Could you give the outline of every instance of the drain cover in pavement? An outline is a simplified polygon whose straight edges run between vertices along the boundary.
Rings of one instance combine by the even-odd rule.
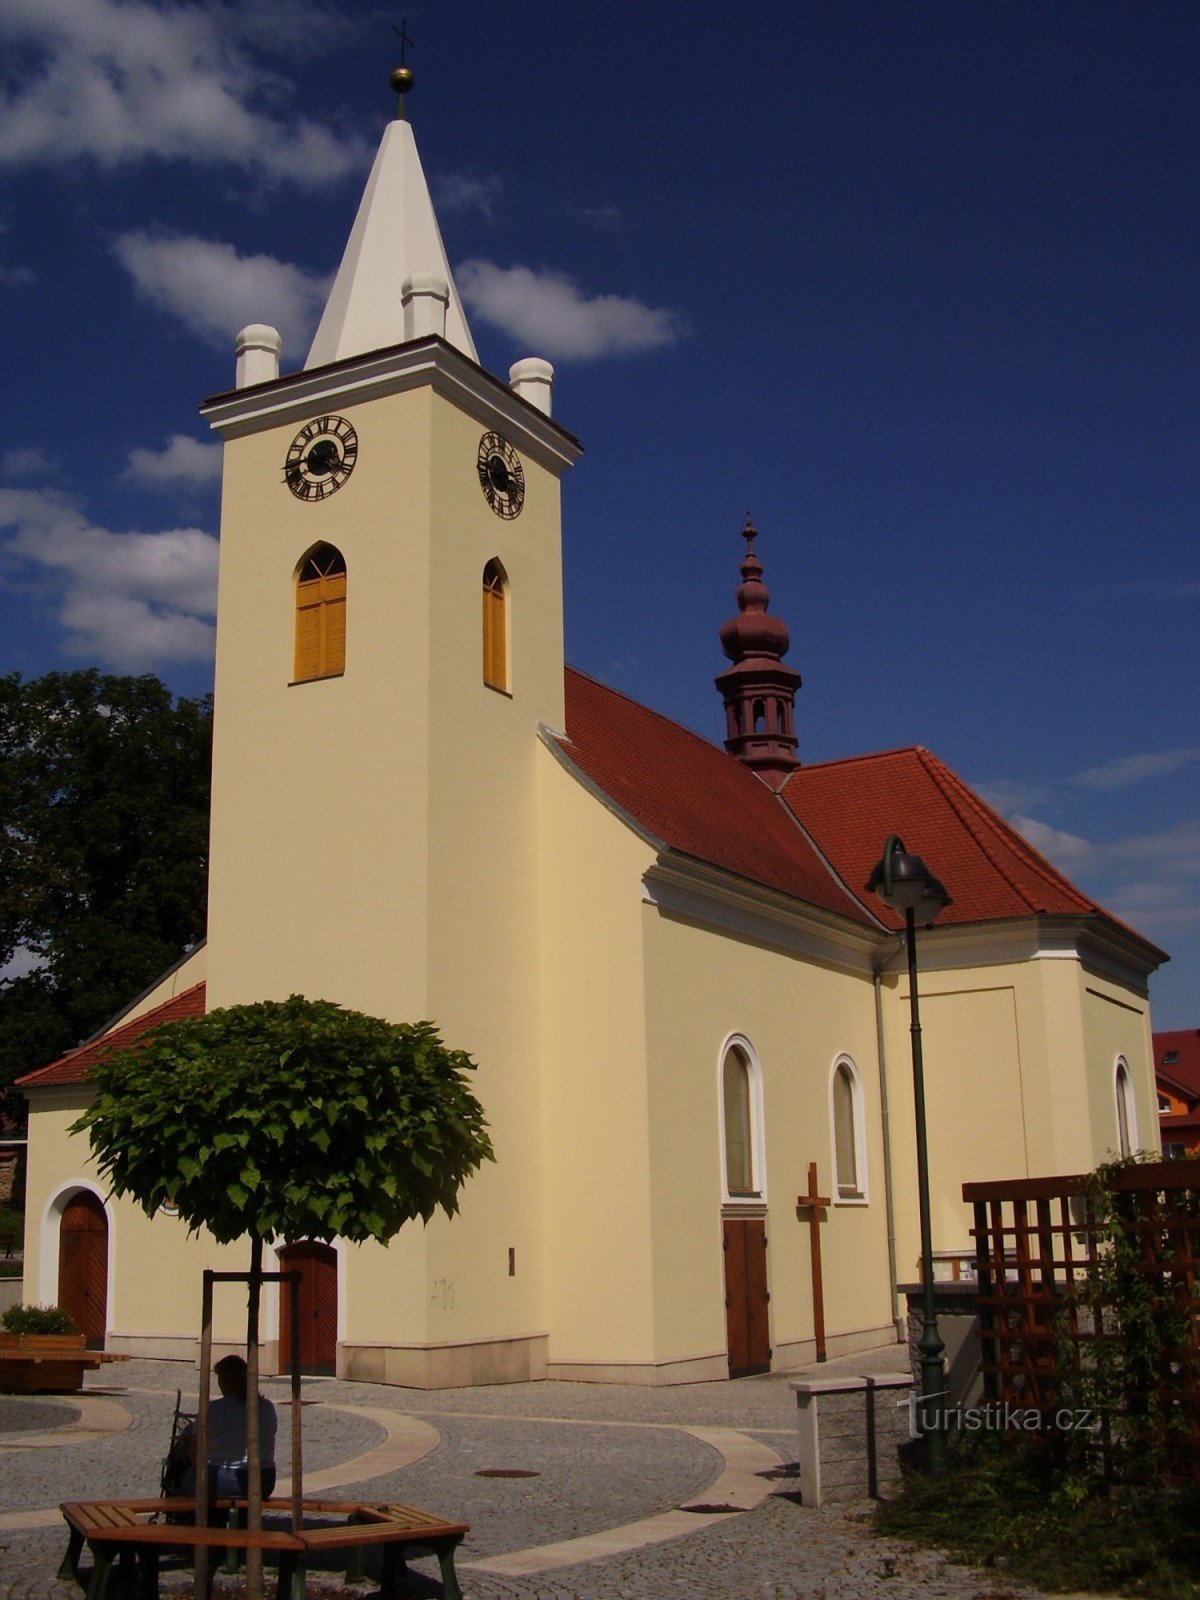
[[[514,1468],[487,1468],[477,1470],[474,1475],[478,1476],[500,1478],[527,1478],[539,1476],[539,1472],[534,1470]]]
[[[700,1514],[735,1513],[743,1510],[744,1508],[727,1504],[697,1504],[693,1503],[679,1508],[685,1511]]]

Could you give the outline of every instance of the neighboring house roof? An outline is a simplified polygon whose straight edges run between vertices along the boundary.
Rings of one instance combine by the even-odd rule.
[[[1153,1033],[1153,1049],[1156,1077],[1159,1082],[1187,1101],[1190,1107],[1200,1100],[1200,1029],[1157,1032]]]
[[[206,986],[202,981],[157,1007],[69,1052],[54,1062],[17,1080],[17,1086],[25,1090],[75,1084],[85,1081],[96,1064],[106,1055],[129,1046],[151,1030],[166,1023],[204,1015],[206,1007]]]

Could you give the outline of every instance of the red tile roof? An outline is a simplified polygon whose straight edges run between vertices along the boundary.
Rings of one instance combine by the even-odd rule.
[[[860,905],[845,892],[775,794],[743,764],[684,727],[570,668],[566,673],[567,740],[558,742],[565,756],[587,779],[644,830],[669,847],[863,924],[870,922]]]
[[[1191,1104],[1200,1099],[1200,1030],[1176,1030],[1153,1033],[1153,1048],[1156,1076],[1172,1088]],[[1170,1054],[1177,1058],[1169,1062],[1165,1059]]]
[[[1165,958],[1071,883],[937,758],[920,747],[797,768],[777,796],[736,759],[670,720],[569,668],[566,676],[567,741],[561,747],[578,769],[618,807],[663,844],[861,923],[903,924],[864,888],[889,833],[897,832],[945,885],[953,900],[938,925],[964,924],[1045,915],[1094,917]]]
[[[75,1084],[86,1080],[94,1066],[107,1054],[127,1047],[155,1028],[169,1022],[205,1015],[206,1006],[206,984],[201,982],[148,1012],[107,1032],[69,1052],[54,1062],[17,1080],[17,1086],[24,1089]]]
[[[897,833],[946,887],[953,903],[938,919],[941,926],[1043,914],[1102,915],[1100,907],[1068,881],[1017,832],[926,749],[914,747],[797,769],[782,790],[784,801],[811,832],[838,871],[856,888],[864,887],[890,833]],[[881,908],[881,912],[897,928],[903,919]]]

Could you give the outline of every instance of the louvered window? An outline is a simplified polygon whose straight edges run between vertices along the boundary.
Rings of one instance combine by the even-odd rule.
[[[304,560],[297,575],[294,680],[298,682],[342,674],[345,670],[347,577],[345,561],[340,551],[328,544],[319,544]]]
[[[507,619],[508,587],[506,575],[500,562],[493,560],[484,569],[482,591],[483,681],[487,686],[504,692],[508,692],[508,656]]]

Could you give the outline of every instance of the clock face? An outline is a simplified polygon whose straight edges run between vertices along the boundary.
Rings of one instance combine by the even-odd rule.
[[[499,433],[489,432],[482,435],[477,454],[477,468],[481,488],[492,510],[503,519],[514,519],[520,512],[524,502],[525,488],[523,468],[518,454],[509,442]]]
[[[355,430],[345,418],[324,415],[306,424],[291,443],[284,464],[284,480],[294,496],[305,501],[319,501],[335,493],[349,478],[357,459],[358,442]]]

